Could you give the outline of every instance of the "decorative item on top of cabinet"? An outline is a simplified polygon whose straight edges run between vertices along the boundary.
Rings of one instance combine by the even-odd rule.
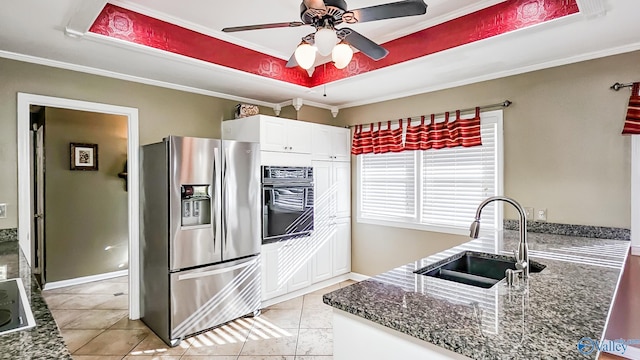
[[[236,119],[251,116],[258,115],[259,113],[259,109],[257,105],[243,104],[237,104],[235,108],[235,112],[234,115]]]
[[[313,124],[312,151],[312,156],[313,160],[350,161],[350,145],[351,141],[350,134],[350,130],[346,128],[317,124]]]

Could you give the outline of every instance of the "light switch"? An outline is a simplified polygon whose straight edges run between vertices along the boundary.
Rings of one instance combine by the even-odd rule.
[[[7,210],[6,212],[7,207],[6,204],[0,204],[0,218],[6,218],[7,216]]]

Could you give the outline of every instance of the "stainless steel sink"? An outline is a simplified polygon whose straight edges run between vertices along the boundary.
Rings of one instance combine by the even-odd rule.
[[[513,257],[470,251],[466,251],[418,270],[414,272],[421,275],[434,277],[483,288],[490,288],[500,281],[505,278],[505,271],[508,269],[516,270],[515,261]],[[530,262],[530,273],[538,273],[543,270],[546,266],[533,261]]]

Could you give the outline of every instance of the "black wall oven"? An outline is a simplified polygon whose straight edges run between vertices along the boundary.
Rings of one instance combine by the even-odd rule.
[[[298,237],[309,236],[314,228],[314,205],[313,172],[312,167],[290,167],[262,166],[262,188],[263,244]]]

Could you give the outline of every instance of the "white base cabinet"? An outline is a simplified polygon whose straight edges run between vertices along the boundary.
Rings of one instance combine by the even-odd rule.
[[[311,279],[312,265],[310,260],[313,254],[309,253],[310,237],[302,239],[295,239],[262,245],[262,301],[267,300],[294,291],[310,286],[312,283]]]
[[[333,222],[325,227],[320,229],[312,236],[316,242],[322,242],[322,245],[314,255],[312,262],[312,283],[316,283],[337,276],[351,272],[351,258],[350,219],[330,220]]]

